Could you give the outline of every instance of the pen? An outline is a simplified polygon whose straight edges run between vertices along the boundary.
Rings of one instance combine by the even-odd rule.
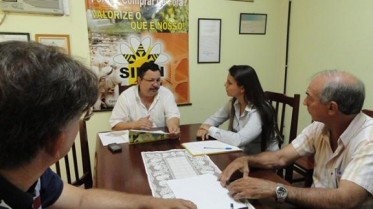
[[[233,148],[229,147],[204,147],[204,149],[221,149],[230,150]]]

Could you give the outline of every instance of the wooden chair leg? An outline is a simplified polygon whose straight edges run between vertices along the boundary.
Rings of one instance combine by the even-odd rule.
[[[284,169],[281,168],[277,170],[277,175],[283,178],[284,176]]]
[[[290,166],[286,167],[285,172],[285,180],[291,183],[293,183],[293,165],[288,165]]]
[[[313,173],[309,172],[307,172],[305,179],[305,187],[311,187],[311,186],[313,182]]]

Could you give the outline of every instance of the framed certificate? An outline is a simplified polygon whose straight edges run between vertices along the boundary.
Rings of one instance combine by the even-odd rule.
[[[47,34],[36,34],[35,36],[35,40],[40,43],[47,45],[55,46],[61,48],[62,51],[67,54],[70,54],[70,40],[69,35],[65,35]]]
[[[198,60],[197,58],[198,63],[220,63],[220,57],[221,35],[221,19],[215,19],[199,18],[198,21]]]

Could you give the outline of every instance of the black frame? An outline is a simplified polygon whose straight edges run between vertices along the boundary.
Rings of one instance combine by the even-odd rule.
[[[202,18],[198,18],[198,41],[197,58],[197,62],[200,63],[220,63],[221,38],[221,19]],[[210,24],[211,28],[210,28],[209,32],[215,32],[215,34],[213,33],[209,34],[205,34],[203,28],[202,28],[204,24]],[[212,58],[205,58],[201,56],[208,54],[207,55],[213,54],[217,55],[216,56]],[[207,43],[204,41],[209,41],[209,44],[205,44]]]
[[[250,34],[265,35],[266,33],[267,18],[267,14],[249,13],[240,13],[239,30],[239,34]],[[245,21],[248,26],[245,27],[255,26],[257,28],[247,28],[243,27],[243,24],[245,23]]]
[[[0,32],[0,42],[15,40],[24,41],[30,41],[30,33],[26,33],[10,32]],[[7,37],[4,38],[3,35]]]

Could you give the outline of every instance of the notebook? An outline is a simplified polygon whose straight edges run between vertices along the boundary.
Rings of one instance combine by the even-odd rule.
[[[203,140],[205,141],[200,141],[183,143],[181,144],[191,155],[195,156],[199,155],[212,154],[217,154],[231,152],[237,152],[242,151],[242,149],[238,147],[221,142],[217,140]]]

